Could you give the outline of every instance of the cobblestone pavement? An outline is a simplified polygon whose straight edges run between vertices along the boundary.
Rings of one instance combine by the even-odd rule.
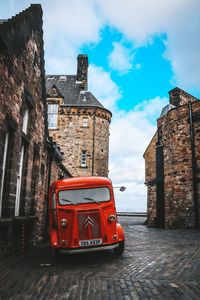
[[[101,299],[106,300],[123,299],[127,300],[132,299],[200,299],[200,230],[176,230],[150,229],[142,225],[144,218],[132,217],[120,217],[120,220],[124,227],[126,234],[126,245],[124,254],[121,256],[117,256],[111,251],[95,253],[68,255],[63,255],[57,259],[52,258],[47,244],[34,249],[23,255],[18,255],[7,258],[0,263],[0,299],[4,300],[7,299],[19,300],[26,299],[57,299],[61,300],[68,299],[83,300],[87,299],[96,300]]]

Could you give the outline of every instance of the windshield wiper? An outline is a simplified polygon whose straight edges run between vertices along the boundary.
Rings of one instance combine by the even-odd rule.
[[[71,200],[65,199],[60,199],[61,201],[68,202],[73,205],[77,205],[77,203],[73,203]]]
[[[84,199],[95,202],[99,204],[100,202],[92,198],[86,197],[82,198]]]

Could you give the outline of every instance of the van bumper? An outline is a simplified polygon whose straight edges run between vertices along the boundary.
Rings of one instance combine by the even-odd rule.
[[[96,247],[86,248],[70,249],[60,249],[60,253],[70,253],[68,254],[77,253],[82,253],[98,251],[109,250],[111,250],[115,248],[119,247],[119,243],[114,244],[105,246]]]

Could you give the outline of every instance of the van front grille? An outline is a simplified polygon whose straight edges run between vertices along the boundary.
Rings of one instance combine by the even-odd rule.
[[[98,211],[91,212],[87,211],[86,212],[82,212],[78,213],[78,221],[79,235],[79,239],[82,240],[92,239],[101,238],[100,216],[100,215]]]

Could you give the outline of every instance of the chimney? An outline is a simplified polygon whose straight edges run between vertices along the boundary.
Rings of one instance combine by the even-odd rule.
[[[77,58],[77,81],[81,82],[81,89],[86,90],[87,90],[88,86],[88,59],[87,55],[83,54],[79,54]]]
[[[169,92],[170,104],[177,107],[178,109],[181,106],[188,104],[190,102],[194,102],[198,100],[197,98],[193,96],[188,93],[177,87],[170,91]]]

